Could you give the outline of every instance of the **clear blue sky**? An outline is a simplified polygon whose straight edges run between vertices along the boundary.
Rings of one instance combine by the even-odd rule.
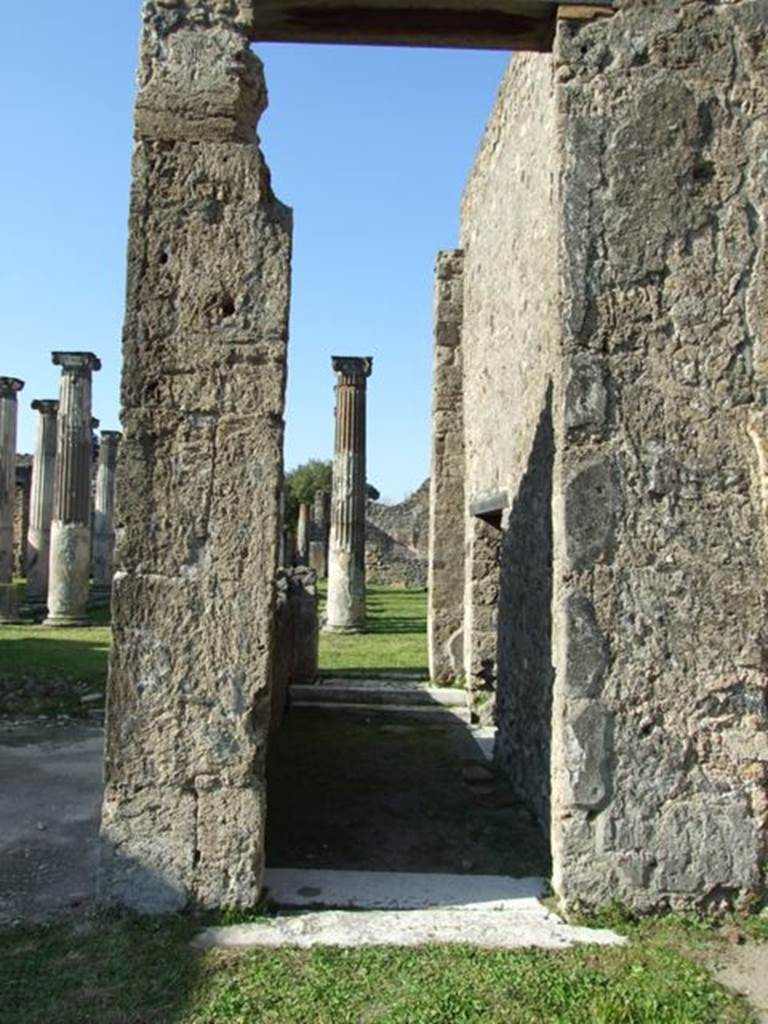
[[[333,430],[332,354],[374,355],[374,371],[369,384],[369,477],[390,500],[399,500],[428,475],[431,344],[432,272],[436,250],[457,245],[460,195],[507,60],[503,53],[271,45],[256,48],[266,67],[271,102],[259,132],[278,196],[294,208],[295,240],[285,466],[331,454]],[[28,402],[57,395],[58,373],[49,361],[52,349],[92,349],[102,358],[103,370],[95,376],[94,411],[105,429],[117,428],[132,108],[140,0],[37,0],[4,9],[4,45],[0,73],[4,117],[0,168],[0,373],[26,380],[20,403],[19,449],[31,451],[35,419]]]

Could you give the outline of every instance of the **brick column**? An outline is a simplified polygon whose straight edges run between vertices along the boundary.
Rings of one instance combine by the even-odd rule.
[[[296,540],[296,560],[299,565],[308,565],[308,553],[310,522],[310,509],[309,505],[305,503],[301,503],[299,507]]]
[[[436,268],[434,327],[434,359],[432,399],[432,446],[430,484],[430,521],[428,567],[428,646],[431,681],[438,684],[451,681],[462,673],[461,632],[463,624],[464,548],[464,451],[461,335],[463,312],[463,251],[439,252]]]
[[[25,386],[21,380],[9,377],[0,377],[0,622],[10,623],[18,621],[17,599],[13,581],[14,548],[13,537],[13,526],[15,499],[17,418],[18,414],[17,394]]]

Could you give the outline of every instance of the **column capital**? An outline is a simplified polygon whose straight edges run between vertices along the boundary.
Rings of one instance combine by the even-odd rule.
[[[110,430],[102,430],[100,433],[102,443],[111,444],[117,444],[122,437],[122,433],[120,431]]]
[[[5,398],[15,398],[17,393],[21,391],[24,386],[24,382],[19,379],[11,377],[0,377],[0,397]]]
[[[337,374],[339,383],[362,385],[367,377],[372,373],[373,357],[332,356],[332,368]]]
[[[65,372],[97,371],[101,369],[101,361],[96,355],[90,352],[70,352],[54,351],[52,354],[52,361],[54,365],[60,365]]]
[[[58,411],[59,401],[55,399],[50,399],[44,400],[36,399],[31,402],[31,408],[35,411],[37,411],[44,415],[56,415]]]

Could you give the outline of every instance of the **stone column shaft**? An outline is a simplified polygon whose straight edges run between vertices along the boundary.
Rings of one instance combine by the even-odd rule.
[[[309,548],[309,565],[316,573],[318,578],[327,578],[330,505],[330,493],[325,490],[319,490],[315,493],[312,513]]]
[[[327,620],[325,628],[331,631],[355,631],[364,628],[366,614],[365,593],[366,434],[366,381],[371,372],[372,358],[333,357],[333,368],[337,375],[335,448],[333,466],[328,576]]]
[[[53,352],[53,363],[62,367],[58,415],[55,478],[50,543],[48,614],[45,625],[63,627],[89,624],[86,612],[90,572],[92,439],[91,432],[91,396],[92,372],[102,366],[96,355],[84,352]]]
[[[114,544],[115,537],[113,521],[114,507],[115,477],[119,445],[121,434],[115,431],[102,431],[98,460],[95,491],[93,551],[93,596],[99,598],[108,597],[111,588]]]
[[[17,394],[24,388],[24,383],[16,378],[0,377],[0,622],[18,622],[17,602],[13,581],[14,548],[13,537],[13,527],[15,500],[17,422],[18,411]]]
[[[37,437],[33,460],[32,473],[28,538],[27,586],[26,597],[27,604],[33,611],[47,608],[49,568],[50,535],[52,515],[55,477],[58,400],[37,400],[32,402],[32,409],[39,413]]]
[[[296,559],[298,564],[303,565],[307,565],[308,561],[308,553],[310,522],[310,506],[305,503],[301,503],[299,507],[296,540]]]

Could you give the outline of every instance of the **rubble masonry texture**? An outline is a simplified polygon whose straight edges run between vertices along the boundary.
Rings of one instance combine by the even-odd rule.
[[[747,897],[760,889],[766,837],[765,459],[768,284],[765,243],[768,133],[768,5],[761,1],[724,4],[625,1],[614,16],[589,22],[560,22],[553,55],[514,58],[464,200],[462,243],[465,250],[464,389],[468,492],[508,489],[511,497],[503,529],[499,615],[499,760],[543,819],[550,799],[555,889],[569,901],[597,905],[616,897],[637,907],[709,905]],[[551,771],[548,765],[548,687],[553,677]],[[552,491],[551,531],[545,519]],[[547,584],[548,551],[554,562]]]

